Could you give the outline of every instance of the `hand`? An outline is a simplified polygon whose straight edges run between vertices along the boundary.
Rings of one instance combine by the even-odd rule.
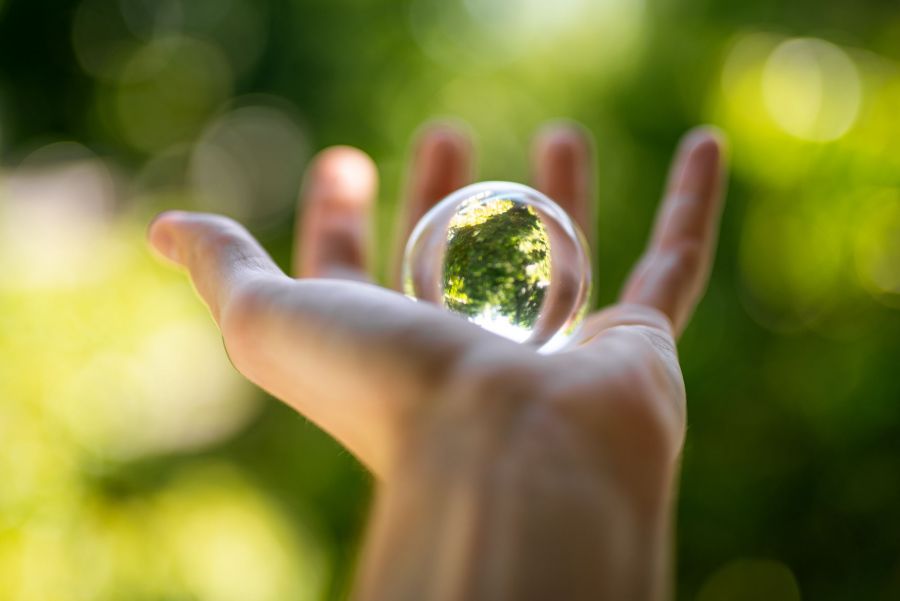
[[[654,599],[666,595],[671,505],[685,426],[685,394],[674,339],[683,330],[705,286],[714,253],[723,178],[722,142],[715,132],[706,128],[689,133],[680,146],[649,245],[623,290],[620,303],[588,317],[578,346],[549,356],[498,337],[441,310],[368,283],[369,229],[377,182],[376,168],[362,152],[345,146],[325,150],[312,162],[302,191],[297,279],[285,276],[244,228],[224,217],[176,212],[164,213],[151,225],[150,241],[163,255],[185,267],[220,327],[233,365],[256,384],[288,403],[339,440],[379,477],[379,491],[357,586],[360,599]],[[593,231],[593,160],[589,138],[576,126],[550,126],[537,136],[533,151],[535,185],[560,203],[590,235]],[[404,236],[429,206],[470,181],[472,153],[467,136],[448,126],[434,126],[422,133],[414,151]]]

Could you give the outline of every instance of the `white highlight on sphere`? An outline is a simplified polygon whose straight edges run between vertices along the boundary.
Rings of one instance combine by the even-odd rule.
[[[584,236],[562,208],[545,195],[524,185],[507,182],[483,182],[462,188],[441,201],[424,216],[414,229],[407,244],[403,265],[404,290],[409,297],[437,304],[498,335],[536,347],[543,353],[559,349],[575,334],[588,308],[591,282],[591,264]]]

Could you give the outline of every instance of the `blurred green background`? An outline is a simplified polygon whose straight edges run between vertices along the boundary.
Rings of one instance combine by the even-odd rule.
[[[383,174],[377,228],[385,250],[404,182],[408,140],[422,120],[445,115],[468,120],[478,137],[481,177],[527,181],[528,137],[543,120],[565,116],[585,123],[597,138],[600,191],[596,264],[601,302],[610,302],[644,242],[673,147],[684,129],[712,121],[730,134],[733,168],[717,263],[709,291],[681,345],[691,409],[678,520],[678,599],[702,601],[900,599],[900,12],[896,0],[735,1],[687,0],[0,0],[0,477],[0,601],[88,600],[243,601],[338,599],[346,594],[370,494],[370,479],[351,457],[308,422],[243,382],[229,366],[214,326],[182,277],[151,259],[143,239],[146,223],[157,210],[174,207],[223,212],[246,222],[284,266],[289,255],[296,189],[311,153],[335,142],[359,146],[374,156]]]

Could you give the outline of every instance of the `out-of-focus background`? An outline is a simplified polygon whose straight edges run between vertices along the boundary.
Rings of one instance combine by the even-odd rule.
[[[680,133],[698,122],[715,122],[732,138],[733,174],[712,286],[681,344],[691,409],[678,523],[678,599],[699,601],[900,600],[900,8],[895,0],[824,0],[732,2],[685,0],[0,0],[0,601],[88,600],[245,601],[341,599],[346,593],[370,493],[370,479],[349,455],[302,418],[253,388],[232,371],[211,321],[183,278],[152,259],[144,243],[145,226],[155,211],[175,207],[222,212],[246,222],[284,266],[287,261],[297,187],[311,153],[335,142],[360,146],[375,158],[383,172],[377,231],[386,250],[403,181],[408,140],[420,122],[434,116],[462,117],[478,132],[482,178],[527,181],[528,136],[546,118],[569,117],[585,123],[597,137],[600,190],[596,266],[602,302],[610,301],[644,242],[672,149]]]

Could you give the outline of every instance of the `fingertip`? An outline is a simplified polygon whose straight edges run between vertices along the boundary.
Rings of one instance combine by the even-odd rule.
[[[311,187],[309,197],[315,200],[320,199],[324,201],[353,206],[367,205],[373,202],[378,180],[378,175],[375,163],[365,152],[351,146],[332,146],[321,151],[314,158],[308,172],[308,183]]]
[[[423,208],[434,203],[471,180],[474,150],[474,145],[471,133],[466,125],[444,120],[429,122],[421,127],[415,136],[414,146],[414,159],[417,181],[412,192],[414,197],[413,202],[423,203]]]
[[[590,132],[580,124],[570,121],[553,121],[542,126],[535,135],[532,144],[532,170],[535,187],[559,204],[574,220],[586,235],[589,241],[593,242],[594,232],[595,175],[593,142]]]
[[[722,179],[721,175],[724,168],[724,155],[727,145],[727,138],[724,132],[718,128],[710,125],[702,125],[689,131],[683,136],[671,168],[667,190],[671,194],[686,194],[700,199],[714,200],[717,196],[716,192]]]
[[[706,139],[711,140],[721,149],[727,148],[728,142],[728,136],[726,132],[718,126],[711,124],[703,124],[692,129],[689,133],[693,133]]]
[[[535,135],[533,145],[533,158],[538,165],[549,163],[557,165],[561,163],[570,164],[587,157],[593,152],[593,141],[590,132],[582,125],[573,121],[558,120],[543,125]]]
[[[412,158],[408,196],[407,226],[410,230],[414,223],[435,204],[452,192],[468,184],[472,178],[474,147],[471,134],[464,123],[446,120],[434,120],[420,127],[414,136],[412,146]]]
[[[180,258],[174,230],[174,225],[184,216],[184,212],[180,211],[169,210],[158,214],[153,219],[148,226],[147,237],[152,248],[165,258],[176,263],[180,263]]]
[[[682,152],[696,160],[702,160],[705,164],[718,163],[727,149],[727,135],[718,127],[706,124],[694,128],[685,134],[680,145]]]
[[[468,127],[464,124],[441,120],[426,123],[416,134],[416,144],[417,152],[435,159],[446,159],[467,154],[472,151],[472,137]]]

